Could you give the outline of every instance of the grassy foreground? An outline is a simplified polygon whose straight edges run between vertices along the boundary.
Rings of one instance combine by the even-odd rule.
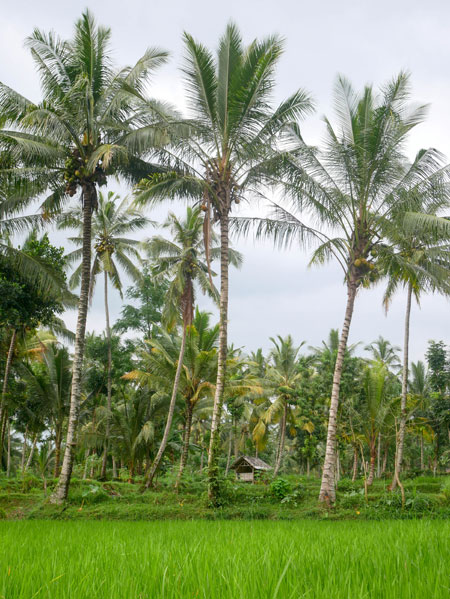
[[[344,599],[441,599],[450,595],[450,522],[422,521],[404,522],[75,522],[54,522],[44,521],[0,522],[1,549],[0,556],[0,596],[6,599],[95,599],[99,598],[136,599],[215,599],[276,599],[322,598]]]

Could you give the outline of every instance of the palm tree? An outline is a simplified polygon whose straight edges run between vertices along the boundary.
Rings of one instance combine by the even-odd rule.
[[[28,396],[32,398],[34,403],[43,407],[51,423],[55,437],[54,466],[54,476],[58,477],[60,473],[60,459],[64,420],[68,413],[70,395],[71,373],[71,365],[67,348],[58,346],[54,343],[43,345],[41,341],[40,351],[32,353],[34,360],[27,363],[19,364],[18,371],[21,377],[26,384]]]
[[[399,346],[393,346],[389,340],[385,339],[380,335],[377,340],[366,346],[364,349],[371,353],[373,362],[378,362],[384,365],[389,369],[396,372],[402,366],[397,352],[401,350]]]
[[[107,413],[111,413],[112,379],[112,361],[111,332],[108,299],[108,278],[122,298],[123,286],[119,271],[119,267],[123,269],[127,275],[136,281],[140,280],[141,274],[135,262],[140,262],[141,258],[137,247],[140,241],[125,236],[133,232],[145,228],[151,221],[130,205],[127,198],[121,201],[119,195],[110,191],[106,197],[100,191],[98,201],[98,206],[92,221],[92,228],[93,256],[90,279],[90,297],[92,298],[98,273],[104,272],[104,297],[107,343],[108,347],[107,386]],[[77,208],[63,215],[59,223],[59,228],[76,228],[80,229],[79,236],[69,238],[78,248],[67,255],[68,264],[82,258],[83,234],[83,223],[81,211]],[[106,478],[106,471],[108,451],[110,420],[107,415],[101,478]],[[69,282],[71,288],[77,287],[81,281],[82,261],[74,271]]]
[[[15,185],[30,197],[46,188],[51,192],[42,205],[43,214],[50,215],[58,211],[63,202],[80,191],[83,214],[83,235],[81,280],[73,368],[71,403],[64,460],[60,477],[52,497],[52,502],[61,502],[66,499],[70,482],[76,444],[76,429],[81,391],[82,365],[90,283],[92,214],[98,205],[97,188],[105,183],[109,174],[143,177],[146,171],[136,152],[134,133],[137,128],[145,129],[148,145],[160,139],[158,123],[161,119],[161,107],[146,98],[144,92],[149,73],[166,60],[167,54],[157,49],[148,50],[135,66],[116,70],[112,66],[109,29],[97,26],[89,10],[76,22],[73,38],[65,41],[52,33],[46,34],[36,29],[26,42],[36,63],[41,82],[43,101],[36,105],[4,84],[0,84],[0,110],[14,130],[1,130],[0,135],[1,144],[10,149],[16,159],[26,169],[17,169]]]
[[[398,224],[402,215],[417,205],[417,196],[423,198],[422,206],[440,198],[448,202],[450,190],[447,185],[448,173],[442,166],[442,156],[434,149],[420,152],[411,164],[403,152],[408,135],[414,127],[424,120],[426,106],[412,108],[409,104],[409,77],[402,72],[376,94],[372,87],[366,87],[361,94],[357,94],[346,79],[338,77],[335,93],[337,127],[333,128],[329,120],[325,119],[327,136],[324,150],[320,152],[306,146],[297,128],[292,128],[292,144],[298,144],[290,164],[285,190],[291,201],[281,204],[273,203],[273,216],[268,219],[240,219],[236,225],[237,229],[244,232],[256,224],[256,236],[271,235],[279,246],[290,245],[294,240],[303,245],[316,245],[310,264],[323,264],[333,257],[343,270],[347,292],[347,301],[334,372],[328,423],[327,441],[320,495],[320,502],[333,504],[335,500],[336,433],[341,379],[345,354],[356,296],[359,289],[369,286],[379,277],[377,254],[394,218]]]
[[[209,492],[211,499],[218,493],[217,458],[227,356],[229,215],[233,207],[244,199],[250,200],[283,166],[288,154],[284,143],[286,126],[312,109],[311,100],[305,92],[299,90],[276,108],[272,107],[272,93],[275,81],[274,72],[282,52],[282,41],[275,36],[259,41],[255,40],[246,48],[236,26],[230,23],[220,40],[216,60],[209,50],[185,33],[186,60],[184,66],[185,87],[191,113],[189,120],[179,122],[169,150],[158,154],[158,158],[167,165],[167,172],[161,176],[154,176],[142,184],[138,196],[140,202],[180,198],[189,198],[202,205],[205,212],[205,245],[209,248],[211,224],[218,222],[220,227],[221,266],[218,367],[208,459],[209,469]]]
[[[377,442],[380,434],[383,429],[389,407],[389,393],[390,383],[389,372],[386,365],[381,362],[376,362],[365,368],[362,379],[364,406],[362,421],[362,426],[364,437],[368,445],[370,458],[369,465],[369,474],[367,480],[367,485],[370,486],[373,481],[375,473],[376,453]]]
[[[163,316],[170,329],[174,326],[180,314],[182,322],[182,335],[174,381],[164,434],[157,454],[147,475],[146,488],[150,487],[164,453],[170,433],[183,364],[187,332],[193,321],[195,300],[195,284],[199,285],[203,292],[208,294],[217,301],[217,291],[208,276],[208,264],[202,260],[204,254],[203,239],[203,223],[200,217],[201,211],[199,207],[193,209],[188,206],[185,220],[179,220],[174,214],[170,214],[164,226],[170,229],[173,236],[173,242],[161,237],[155,237],[147,242],[148,254],[158,263],[154,270],[157,277],[163,275],[170,280]]]
[[[303,342],[299,347],[294,346],[293,338],[289,335],[284,339],[280,336],[271,339],[274,346],[270,353],[271,362],[266,369],[264,381],[268,393],[274,396],[274,400],[266,411],[266,422],[270,423],[276,416],[280,423],[279,436],[274,473],[275,478],[281,467],[284,451],[286,427],[289,419],[295,425],[295,419],[290,410],[291,404],[296,403],[297,387],[302,376],[298,368],[298,354]]]
[[[396,453],[395,468],[391,488],[395,490],[401,473],[406,429],[409,359],[410,321],[413,295],[418,304],[422,292],[438,292],[450,295],[450,228],[439,227],[439,217],[435,214],[448,206],[447,198],[438,197],[431,203],[427,197],[425,203],[420,196],[411,208],[417,215],[409,215],[409,225],[401,223],[389,230],[388,241],[394,248],[394,252],[390,252],[385,256],[382,248],[380,257],[386,261],[385,270],[388,280],[384,296],[384,304],[387,311],[394,294],[400,286],[407,290],[404,330],[404,339],[402,377],[402,387],[399,430],[396,442]],[[427,224],[424,230],[421,219],[422,215],[427,218]],[[436,220],[436,228],[431,232],[428,227]]]

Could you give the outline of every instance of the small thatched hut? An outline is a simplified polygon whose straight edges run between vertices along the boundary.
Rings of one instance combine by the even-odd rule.
[[[269,465],[259,458],[247,456],[241,456],[232,464],[231,469],[235,470],[236,474],[236,479],[245,482],[254,482],[256,474],[273,469]]]

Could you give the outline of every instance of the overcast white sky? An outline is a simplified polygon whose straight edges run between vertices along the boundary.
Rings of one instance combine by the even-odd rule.
[[[276,32],[286,38],[285,53],[279,65],[276,100],[280,101],[299,87],[307,89],[317,101],[317,112],[302,125],[307,142],[319,144],[323,130],[321,116],[331,113],[332,89],[337,72],[346,75],[358,89],[367,82],[381,84],[404,68],[412,72],[413,100],[431,104],[429,118],[411,137],[411,156],[422,147],[435,146],[450,157],[450,72],[450,38],[449,34],[450,4],[445,0],[389,0],[318,0],[311,2],[288,0],[230,0],[224,3],[201,0],[171,0],[167,2],[138,0],[118,1],[41,0],[35,3],[25,0],[3,1],[0,80],[34,100],[40,97],[38,81],[29,52],[23,47],[23,40],[35,28],[56,30],[63,38],[71,35],[73,23],[87,5],[99,22],[112,28],[112,42],[117,62],[121,65],[135,62],[148,46],[158,46],[171,51],[171,60],[155,77],[152,95],[184,107],[179,69],[183,55],[181,36],[184,29],[214,49],[229,19],[238,24],[246,41]],[[271,245],[239,240],[234,245],[244,253],[245,263],[240,272],[231,272],[230,313],[230,342],[251,349],[270,347],[269,336],[291,333],[297,342],[305,340],[311,345],[319,345],[331,328],[341,326],[346,296],[341,273],[336,266],[308,270],[306,256],[295,248],[283,252],[273,249]],[[349,341],[369,343],[380,334],[401,346],[405,298],[403,293],[396,297],[387,318],[381,308],[382,288],[359,293]],[[429,339],[449,339],[449,301],[440,297],[423,297],[421,308],[414,307],[412,317],[412,360],[422,359]],[[90,313],[88,329],[102,330],[104,318],[100,289]],[[121,304],[118,295],[111,298],[113,321],[118,316]],[[160,221],[164,219],[165,208],[148,215]],[[75,312],[65,315],[68,326],[75,327]],[[199,298],[201,307],[211,307],[209,303]],[[62,244],[62,238],[59,234],[51,238]]]

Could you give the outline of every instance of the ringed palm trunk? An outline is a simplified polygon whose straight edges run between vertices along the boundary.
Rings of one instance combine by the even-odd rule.
[[[219,492],[218,479],[218,467],[217,460],[220,442],[219,433],[222,408],[226,369],[227,349],[228,305],[229,281],[228,283],[229,260],[229,219],[228,212],[222,214],[220,222],[221,266],[220,304],[219,315],[219,332],[218,365],[215,393],[211,426],[211,432],[208,457],[208,478],[209,480],[208,491],[209,498],[213,500],[217,497]]]
[[[396,488],[402,467],[406,426],[407,406],[408,376],[409,348],[409,338],[410,322],[412,291],[412,284],[409,283],[407,293],[407,300],[404,330],[404,354],[402,374],[401,416],[397,441],[397,446],[395,467],[394,476],[391,485],[392,490]]]
[[[111,336],[109,312],[108,299],[108,280],[107,273],[105,270],[104,275],[104,295],[105,307],[106,329],[108,349],[107,380],[107,414],[105,435],[104,448],[100,478],[105,480],[106,474],[110,430],[110,420],[112,391],[112,357]]]
[[[276,463],[273,475],[275,477],[277,476],[281,466],[284,451],[285,435],[287,416],[287,406],[286,402],[283,408],[283,412],[281,421],[280,426],[280,435],[279,444]]]
[[[25,471],[27,471],[30,466],[32,462],[32,460],[35,450],[37,442],[38,436],[38,435],[39,434],[35,433],[32,445],[30,451],[25,467]]]
[[[67,499],[75,454],[77,427],[82,386],[82,369],[84,354],[86,325],[88,309],[90,281],[91,257],[91,241],[92,211],[96,203],[96,189],[94,184],[85,184],[82,194],[83,202],[83,230],[82,263],[81,283],[79,300],[74,355],[72,371],[72,378],[70,407],[65,452],[60,476],[56,487],[50,499],[51,503],[61,503]]]
[[[17,334],[16,329],[13,329],[7,356],[3,381],[1,400],[0,407],[0,451],[3,451],[4,439],[4,434],[5,426],[4,426],[6,407],[6,397],[9,377],[13,358],[16,339]]]
[[[326,448],[319,499],[320,502],[328,504],[334,504],[336,498],[335,489],[335,468],[336,446],[337,417],[339,402],[339,397],[344,358],[347,346],[349,331],[353,313],[354,305],[357,289],[356,281],[352,277],[347,286],[347,302],[344,321],[339,343],[333,379],[330,409],[329,415]]]
[[[179,355],[171,399],[164,432],[162,440],[156,456],[148,474],[145,487],[148,488],[152,486],[154,477],[158,468],[166,448],[169,437],[171,427],[176,404],[176,400],[183,363],[187,331],[187,327],[184,323],[183,328],[183,332]]]
[[[182,454],[180,460],[180,465],[175,484],[175,489],[178,490],[179,486],[185,467],[187,463],[192,425],[192,420],[193,406],[190,400],[188,402],[186,412],[185,434],[184,434]]]

